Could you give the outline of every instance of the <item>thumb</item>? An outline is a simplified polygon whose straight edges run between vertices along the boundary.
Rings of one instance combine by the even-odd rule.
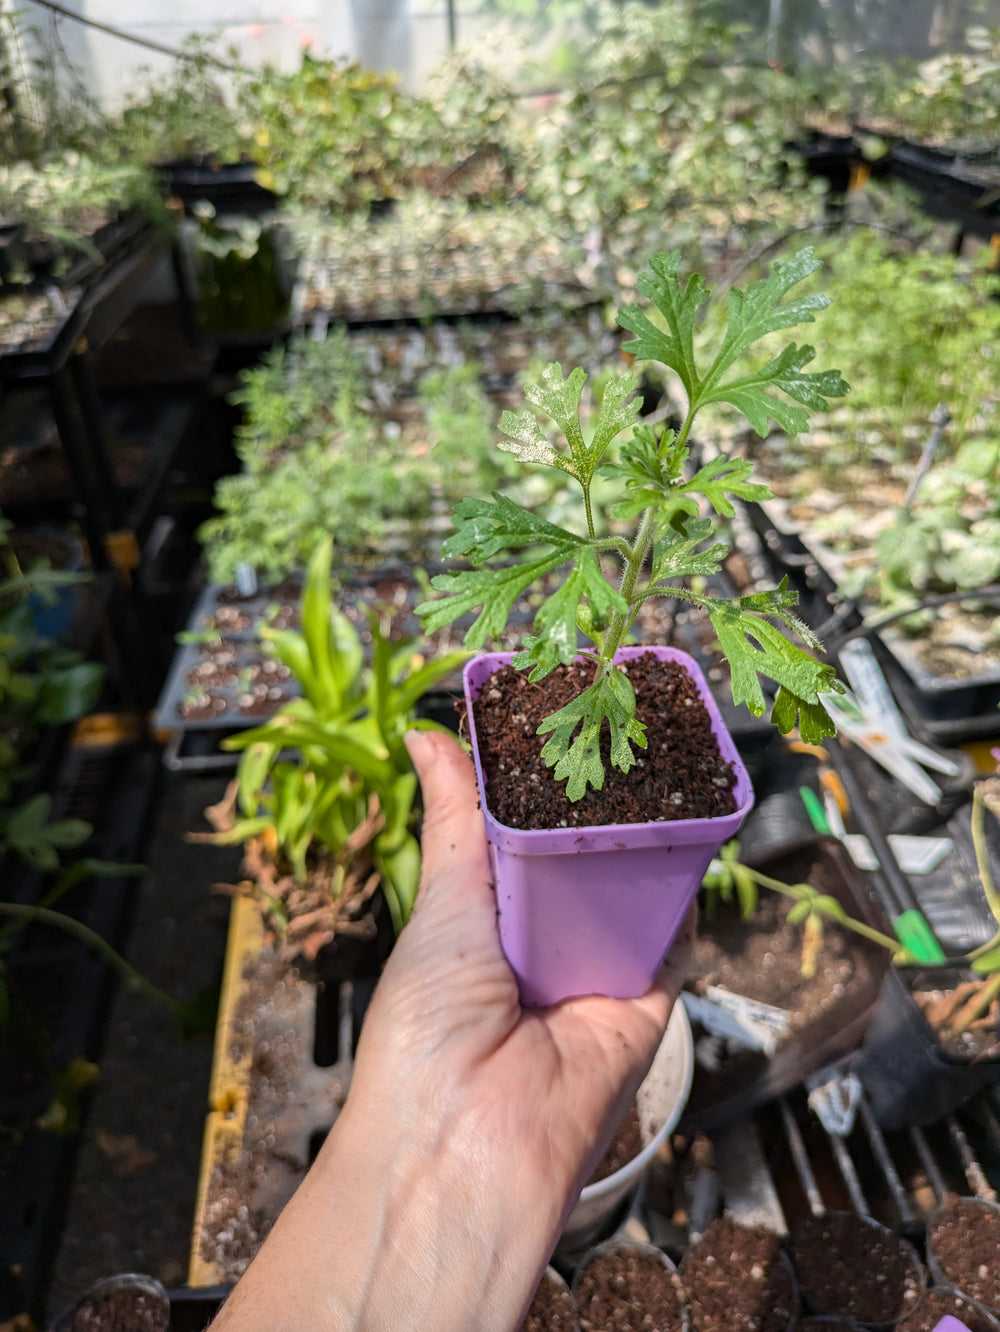
[[[471,760],[451,734],[434,731],[409,731],[404,739],[420,781],[424,810],[421,838],[422,858],[422,892],[428,883],[454,884],[456,890],[467,894],[475,884],[487,885],[491,877],[475,773]]]

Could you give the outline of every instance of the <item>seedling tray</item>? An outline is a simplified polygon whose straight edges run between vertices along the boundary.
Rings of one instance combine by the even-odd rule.
[[[202,199],[211,203],[218,215],[257,216],[262,213],[273,211],[277,204],[277,196],[259,184],[256,179],[257,167],[252,162],[216,163],[202,159],[187,159],[163,163],[156,168],[164,189],[172,197],[181,201],[186,215],[191,216],[194,204]]]
[[[947,746],[967,740],[1000,734],[1000,650],[990,656],[990,665],[973,676],[937,677],[921,665],[912,639],[890,624],[869,637],[913,737]],[[841,558],[822,543],[797,534],[784,519],[781,504],[747,505],[747,514],[771,561],[776,579],[785,575],[800,592],[800,614],[815,629],[837,617],[837,634],[861,628],[861,614],[838,595],[835,573]],[[834,635],[825,634],[829,645]]]
[[[888,973],[882,996],[862,1048],[851,1065],[861,1080],[878,1123],[884,1127],[925,1126],[949,1114],[980,1091],[1000,1082],[1000,1056],[973,1062],[962,1062],[948,1056],[911,994],[912,985],[921,981],[944,987],[957,983],[966,974],[955,970],[929,974],[910,970]]]

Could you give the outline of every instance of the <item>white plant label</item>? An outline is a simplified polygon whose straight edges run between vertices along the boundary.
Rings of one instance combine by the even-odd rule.
[[[690,1018],[698,1023],[708,1032],[739,1048],[761,1052],[770,1058],[788,1031],[792,1014],[777,1007],[749,999],[717,986],[708,986],[700,996],[684,990],[682,997]]]

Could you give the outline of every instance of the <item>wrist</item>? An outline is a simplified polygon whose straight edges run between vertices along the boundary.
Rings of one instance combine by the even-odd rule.
[[[397,1124],[395,1114],[369,1113],[366,1105],[349,1099],[309,1177],[335,1204],[338,1197],[345,1200],[341,1213],[331,1217],[331,1270],[327,1274],[328,1291],[340,1309],[351,1311],[351,1320],[338,1325],[362,1332],[404,1325],[413,1332],[465,1332],[473,1326],[483,1332],[504,1332],[516,1326],[557,1236],[562,1218],[556,1201],[539,1188],[537,1173],[530,1182],[538,1205],[525,1209],[524,1181],[519,1181],[518,1144],[503,1153],[506,1179],[495,1177],[496,1142],[485,1143],[481,1129],[458,1115]],[[364,1199],[360,1217],[356,1200]]]

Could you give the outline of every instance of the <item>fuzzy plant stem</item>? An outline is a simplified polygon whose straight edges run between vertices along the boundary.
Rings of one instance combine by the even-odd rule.
[[[651,546],[655,535],[655,518],[653,509],[647,509],[644,513],[640,527],[625,564],[619,590],[628,606],[628,610],[614,614],[605,634],[601,650],[601,657],[607,665],[611,664],[633,618],[632,605],[636,582]]]
[[[33,907],[18,904],[0,903],[0,914],[25,918],[27,923],[34,919],[55,926],[74,936],[93,949],[121,975],[126,982],[175,1015],[179,1017],[182,1006],[179,1002],[155,986],[129,965],[103,937],[94,930],[64,913],[37,906]]]

